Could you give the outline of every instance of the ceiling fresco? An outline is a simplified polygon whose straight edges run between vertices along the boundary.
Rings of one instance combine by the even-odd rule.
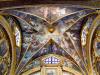
[[[71,68],[71,69],[67,71],[71,73],[71,70],[74,70],[75,71],[71,74],[67,74],[70,75],[99,75],[100,73],[100,10],[98,9],[88,8],[80,6],[81,7],[76,6],[62,5],[56,5],[50,4],[52,5],[40,5],[28,6],[14,7],[0,10],[0,75],[35,75],[34,72],[32,69],[43,66],[44,65],[48,65],[52,64],[55,65],[55,64],[66,67]],[[56,55],[64,57],[63,63],[61,65],[60,62],[61,61],[59,58],[55,57]],[[41,59],[46,56],[49,56],[49,54],[53,54],[54,56],[49,57],[42,60]],[[41,74],[36,74],[36,75],[40,75]],[[30,72],[29,73],[29,74],[26,73]]]

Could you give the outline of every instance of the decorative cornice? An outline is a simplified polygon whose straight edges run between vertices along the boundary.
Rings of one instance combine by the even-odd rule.
[[[84,0],[84,1],[79,0],[73,1],[59,0],[42,0],[44,1],[38,0],[0,0],[0,8],[8,7],[17,6],[30,5],[44,4],[63,4],[74,5],[78,5],[91,7],[96,8],[100,8],[100,1]]]

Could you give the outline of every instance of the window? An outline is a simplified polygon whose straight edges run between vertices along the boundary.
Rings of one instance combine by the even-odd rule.
[[[44,60],[45,64],[57,64],[61,61],[60,60],[54,57],[51,57],[47,58]]]

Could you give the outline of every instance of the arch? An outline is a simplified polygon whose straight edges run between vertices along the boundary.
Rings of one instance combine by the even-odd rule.
[[[10,27],[8,26],[10,26],[6,20],[5,20],[3,16],[0,15],[0,22],[3,27],[4,27],[7,32],[11,42],[12,52],[12,60],[10,72],[10,75],[14,75],[15,74],[16,62],[16,45],[14,36]]]
[[[93,35],[100,22],[100,16],[99,14],[93,22],[90,28],[88,36],[86,42],[86,50],[87,56],[88,62],[87,60],[88,64],[88,68],[89,72],[88,73],[89,75],[93,75],[93,68],[92,64],[91,60],[92,62],[91,55],[91,49],[92,43]]]

